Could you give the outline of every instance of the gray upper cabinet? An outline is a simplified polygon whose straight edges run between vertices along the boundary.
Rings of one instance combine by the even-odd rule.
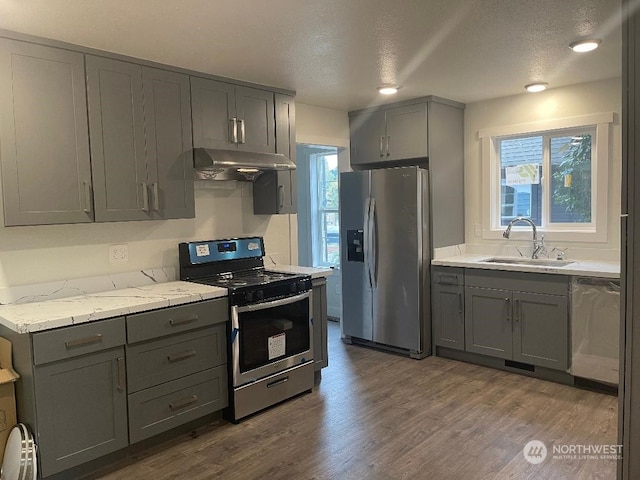
[[[147,172],[151,196],[150,208],[153,218],[169,219],[174,218],[193,218],[195,214],[193,171],[192,133],[189,76],[182,74],[143,66],[142,71],[145,117],[147,153],[148,157]]]
[[[430,195],[431,205],[432,247],[436,248],[464,243],[464,105],[450,100],[429,96],[401,102],[349,112],[350,144],[350,162],[354,170],[391,167],[406,165],[418,165],[429,170]]]
[[[97,221],[142,220],[149,218],[150,203],[146,168],[144,128],[143,87],[140,66],[129,63],[98,57],[87,56],[86,61],[92,168],[94,183],[94,202]]]
[[[427,114],[426,103],[420,103],[413,105],[401,106],[371,113],[364,113],[350,118],[351,141],[351,164],[367,164],[424,157],[428,157]]]
[[[297,213],[297,175],[295,171],[275,171],[265,172],[256,179],[253,184],[254,214],[292,214]],[[295,162],[296,158],[295,113],[295,99],[291,95],[275,94],[276,153],[283,154]]]
[[[0,148],[4,205],[5,226],[93,222],[93,209],[91,193],[91,169],[90,164],[83,54],[11,40],[1,39],[0,45]]]
[[[86,56],[92,167],[94,182],[94,202],[97,221],[119,221],[194,217],[194,201],[192,168],[191,127],[188,76],[100,57]]]
[[[191,76],[191,89],[193,124],[193,147],[217,149],[235,149],[254,152],[275,153],[274,110],[274,101],[272,92]]]

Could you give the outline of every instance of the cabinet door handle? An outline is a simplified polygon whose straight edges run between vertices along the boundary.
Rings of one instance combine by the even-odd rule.
[[[184,408],[198,401],[198,397],[195,395],[191,395],[191,396],[185,399],[175,402],[169,403],[169,408],[173,411]]]
[[[514,316],[515,322],[519,322],[520,318],[520,300],[518,299],[517,298],[514,302]]]
[[[279,204],[280,209],[282,209],[284,206],[285,194],[283,185],[280,185],[278,188]]]
[[[462,294],[460,291],[458,294],[459,312],[461,315],[463,312],[463,301]]]
[[[247,143],[246,142],[246,141],[245,120],[239,119],[237,121],[240,127],[240,138],[238,143],[243,144]]]
[[[158,184],[159,183],[156,182],[152,183],[153,197],[153,208],[155,212],[159,212],[159,191]]]
[[[149,211],[149,196],[148,192],[147,183],[142,181],[141,185],[142,189],[143,203],[142,211],[148,213]]]
[[[511,321],[511,312],[510,299],[511,298],[507,297],[504,299],[507,304],[507,318],[506,318],[508,322]]]
[[[234,118],[230,119],[231,125],[231,142],[237,144],[238,142],[238,136],[237,119],[236,117],[232,117]]]
[[[386,147],[386,156],[389,157],[391,153],[390,150],[390,136],[387,136]]]
[[[167,357],[168,361],[171,363],[175,362],[196,356],[197,352],[196,350],[191,350],[187,351],[173,354],[169,354]]]
[[[188,317],[180,319],[169,319],[169,324],[172,326],[179,326],[188,323],[193,322],[198,320],[198,316],[197,314],[190,317]]]
[[[379,149],[380,157],[384,157],[384,136],[381,136],[380,138]]]
[[[98,343],[102,342],[102,334],[97,334],[92,336],[71,340],[65,342],[65,347],[68,349],[76,347],[89,345],[91,344]]]
[[[90,183],[86,181],[83,181],[84,195],[84,206],[83,210],[87,213],[91,213],[92,209],[92,187]]]
[[[118,373],[118,379],[117,390],[121,392],[124,391],[124,386],[126,382],[126,374],[124,357],[118,357],[117,359]]]

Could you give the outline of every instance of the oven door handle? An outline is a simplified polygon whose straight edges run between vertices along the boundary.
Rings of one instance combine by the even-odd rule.
[[[232,307],[239,313],[250,311],[262,310],[270,308],[292,304],[303,300],[309,298],[311,293],[309,290],[304,293],[275,300],[247,305],[239,307],[237,306]]]

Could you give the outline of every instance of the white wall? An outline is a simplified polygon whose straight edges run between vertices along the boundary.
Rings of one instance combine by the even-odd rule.
[[[338,146],[338,154],[339,168],[340,172],[349,170],[349,125],[347,112],[297,103],[296,108],[296,139],[297,143]],[[341,317],[341,277],[339,269],[335,269],[332,275],[327,279],[328,315],[332,317]]]
[[[253,215],[251,184],[242,182],[207,182],[197,181],[196,186],[196,219],[127,222],[21,227],[0,227],[0,286],[10,286],[92,276],[164,266],[178,266],[177,244],[182,241],[211,239],[251,235],[264,235],[267,253],[278,263],[290,263],[289,215],[257,216]],[[127,263],[110,264],[108,255],[109,244],[128,244],[129,259]]]
[[[560,118],[607,112],[615,112],[615,118],[611,133],[611,145],[609,173],[608,210],[608,242],[598,244],[562,242],[561,247],[569,247],[567,254],[569,258],[586,258],[595,255],[613,260],[619,259],[620,230],[619,225],[621,186],[621,82],[618,78],[603,81],[587,83],[568,87],[551,89],[537,94],[524,93],[520,95],[467,104],[465,111],[465,222],[467,249],[473,251],[474,246],[505,245],[504,241],[484,240],[476,234],[476,226],[482,223],[482,200],[486,187],[482,182],[481,143],[477,132],[484,128],[506,126]],[[550,233],[548,241],[550,246],[556,246]]]

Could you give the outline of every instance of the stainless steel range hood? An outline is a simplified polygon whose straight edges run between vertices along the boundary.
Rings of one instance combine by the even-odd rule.
[[[226,150],[194,148],[194,174],[196,179],[217,180],[231,180],[252,181],[265,171],[284,170],[293,170],[297,167],[291,160],[282,154],[256,153],[232,150]]]

